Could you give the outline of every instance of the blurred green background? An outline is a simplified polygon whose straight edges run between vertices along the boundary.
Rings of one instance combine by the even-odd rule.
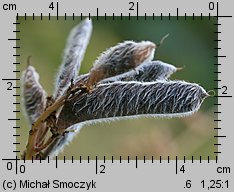
[[[140,160],[144,156],[150,159],[152,155],[156,160],[160,155],[165,160],[169,155],[172,159],[176,156],[182,159],[184,155],[188,160],[192,156],[197,160],[201,155],[204,160],[209,155],[211,159],[215,157],[214,153],[217,149],[214,145],[217,141],[213,136],[217,134],[213,128],[217,126],[213,120],[215,117],[214,111],[216,110],[213,104],[216,102],[216,98],[210,97],[204,101],[199,112],[189,117],[183,118],[164,119],[144,118],[125,120],[116,122],[91,125],[85,126],[69,146],[65,148],[64,152],[58,157],[62,159],[65,154],[67,159],[73,155],[76,160],[81,156],[86,160],[89,155],[91,159],[97,156],[100,158],[105,155],[107,159],[113,156],[117,160],[121,154],[123,160],[128,157],[133,158],[137,155]],[[126,16],[121,20],[117,17],[113,20],[107,17],[106,21],[100,17],[97,19],[93,16],[93,34],[80,70],[80,74],[88,73],[94,61],[101,52],[114,45],[125,40],[134,40],[136,41],[147,40],[158,43],[163,36],[169,33],[170,35],[165,41],[163,45],[156,51],[155,58],[174,65],[178,67],[184,67],[183,71],[179,71],[170,78],[177,79],[198,83],[207,90],[213,90],[216,85],[215,79],[217,75],[213,72],[217,70],[213,64],[216,63],[216,49],[216,42],[212,41],[216,38],[214,20],[203,17],[200,21],[200,17],[193,20],[188,16],[186,21],[181,17],[178,21],[172,16],[170,20],[164,16],[162,22],[159,17],[149,18],[145,21],[143,17],[138,20],[132,16],[130,22]],[[35,17],[34,22],[30,16],[25,21],[24,17],[20,17],[18,28],[17,38],[21,39],[17,44],[22,48],[16,53],[21,55],[17,62],[22,63],[17,69],[23,71],[26,67],[26,61],[28,56],[32,55],[31,62],[40,75],[40,82],[48,92],[48,96],[52,94],[54,86],[54,80],[60,64],[67,37],[71,29],[81,21],[77,16],[73,22],[72,17],[67,17],[66,22],[62,16],[58,21],[53,16],[50,21],[44,16],[42,22],[39,17]],[[24,114],[20,113],[18,116],[21,120],[18,126],[22,127],[17,131],[21,136],[18,140],[21,144],[19,150],[24,151],[27,140],[29,125]]]

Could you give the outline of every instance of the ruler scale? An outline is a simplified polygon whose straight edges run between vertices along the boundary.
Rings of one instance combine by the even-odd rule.
[[[107,1],[87,2],[73,1],[69,2],[51,1],[40,3],[35,3],[25,0],[17,2],[1,2],[1,19],[4,30],[1,39],[3,60],[1,72],[2,85],[1,104],[2,123],[1,150],[1,186],[2,190],[28,191],[33,190],[67,191],[76,190],[111,191],[128,190],[134,191],[150,190],[171,191],[172,189],[188,191],[233,191],[233,175],[232,134],[231,107],[233,103],[233,93],[231,81],[231,76],[233,56],[231,55],[233,39],[231,35],[233,18],[231,10],[231,2],[207,1],[199,1],[190,5],[182,1],[175,3],[147,1],[120,1],[111,3]],[[26,34],[24,30],[27,23],[43,24],[47,22],[67,22],[69,26],[79,23],[86,18],[94,20],[94,33],[99,22],[104,23],[114,22],[120,23],[125,21],[134,22],[139,25],[145,22],[160,22],[166,31],[166,25],[175,24],[172,22],[192,22],[196,23],[205,22],[212,24],[215,30],[210,29],[210,50],[214,53],[209,60],[214,61],[206,76],[215,78],[209,80],[214,86],[210,87],[215,93],[212,98],[208,98],[212,104],[210,124],[214,124],[212,132],[212,140],[206,146],[210,147],[210,153],[204,155],[206,149],[195,149],[202,152],[196,155],[190,154],[176,154],[155,156],[151,154],[136,155],[126,148],[128,155],[117,155],[101,153],[97,154],[80,155],[81,153],[57,156],[53,159],[49,156],[45,160],[39,159],[26,160],[22,155],[26,145],[25,135],[27,135],[29,130],[25,128],[22,109],[21,76],[27,64],[22,64],[25,59],[24,46],[27,41],[21,34]],[[168,46],[166,41],[157,53],[157,57],[165,57],[163,50]],[[103,32],[102,38],[111,38],[108,33]],[[177,38],[174,34],[169,39]],[[51,50],[50,55],[56,55]],[[64,151],[69,151],[69,145]],[[50,30],[54,27],[47,25]],[[178,45],[178,50],[173,51],[179,51],[181,45]],[[46,69],[41,66],[41,71]],[[159,118],[153,121],[161,121]],[[193,30],[188,30],[190,34]]]

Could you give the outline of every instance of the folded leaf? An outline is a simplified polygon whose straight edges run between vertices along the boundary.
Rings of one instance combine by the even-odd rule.
[[[106,50],[108,51],[103,52],[95,62],[93,67],[90,71],[89,76],[87,83],[87,87],[91,87],[91,86],[96,84],[100,81],[106,78],[121,74],[135,68],[141,64],[148,61],[152,60],[153,58],[156,45],[153,43],[149,41],[136,42],[132,41],[125,41],[125,42],[117,44],[117,45],[108,49]]]
[[[39,76],[38,74],[33,67],[29,65],[25,71],[23,73],[22,80],[22,84],[23,90],[22,92],[25,110],[27,114],[27,116],[31,124],[42,114],[45,108],[46,104],[46,93],[42,87],[39,82]]]
[[[105,83],[119,81],[132,81],[149,82],[153,81],[166,79],[178,69],[174,66],[161,61],[152,61],[144,63],[133,70],[113,77],[102,80],[100,83]]]
[[[92,33],[92,21],[87,18],[81,23],[72,30],[69,36],[64,54],[64,56],[62,64],[60,68],[60,70],[57,76],[56,85],[56,87],[54,93],[54,98],[56,99],[61,96],[69,85],[71,81],[71,80],[75,78],[78,71],[79,71],[80,67],[82,61]]]
[[[191,114],[198,110],[202,102],[208,95],[203,88],[196,84],[179,81],[158,81],[156,82],[145,83],[135,82],[118,82],[106,84],[101,84],[96,87],[91,94],[85,94],[65,104],[59,116],[57,124],[61,129],[65,129],[70,126],[77,123],[99,119],[99,121],[107,119],[111,120],[115,118],[126,117],[143,116],[166,117],[171,117],[175,116],[180,117]]]

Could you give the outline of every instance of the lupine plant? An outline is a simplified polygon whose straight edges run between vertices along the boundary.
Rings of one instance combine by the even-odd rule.
[[[172,65],[158,60],[154,60],[155,51],[162,42],[158,45],[149,41],[133,42],[135,41],[125,41],[114,46],[108,49],[101,54],[94,63],[89,73],[81,75],[77,75],[92,33],[92,21],[86,18],[83,22],[76,26],[72,30],[67,41],[63,59],[59,72],[57,75],[55,88],[52,96],[47,96],[46,92],[39,82],[39,75],[31,64],[29,56],[28,61],[28,65],[22,76],[22,81],[24,105],[31,129],[30,128],[26,149],[22,157],[26,159],[44,159],[49,156],[52,158],[59,154],[63,149],[65,145],[69,144],[77,134],[84,124],[102,121],[110,121],[123,118],[132,118],[144,116],[161,117],[182,117],[191,115],[199,109],[204,99],[209,95],[202,87],[197,84],[183,81],[173,81],[168,79],[170,75],[180,69]]]

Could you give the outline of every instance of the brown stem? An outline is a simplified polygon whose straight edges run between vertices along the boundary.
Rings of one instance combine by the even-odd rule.
[[[36,150],[35,142],[37,141],[38,129],[39,131],[38,127],[45,122],[45,121],[49,116],[49,115],[55,111],[64,104],[67,96],[62,96],[61,98],[57,100],[54,104],[47,108],[45,112],[37,119],[35,123],[32,124],[32,129],[31,127],[30,133],[28,139],[28,143],[26,147],[26,159],[31,159],[37,153]]]
[[[40,135],[38,135],[37,142],[37,146],[39,146],[40,147],[44,142],[46,138],[46,136],[49,130],[49,127],[45,125],[44,127],[43,125],[43,129],[44,130],[40,131]]]
[[[84,87],[76,86],[74,88],[70,87],[68,88],[67,92],[68,93],[61,97],[45,110],[45,112],[41,114],[41,115],[32,125],[28,139],[28,143],[26,147],[26,159],[30,159],[34,157],[37,152],[38,154],[38,147],[36,141],[38,141],[38,132],[39,128],[53,112],[57,111],[60,107],[62,107],[67,100],[67,99],[71,99],[70,97],[75,95],[78,92],[84,90]],[[80,95],[82,95],[81,93]]]
[[[26,147],[26,150],[25,159],[30,160],[32,158],[33,160],[33,156],[37,153],[34,153],[34,148],[35,144],[34,146],[36,134],[36,130],[30,130],[29,132],[28,143]]]
[[[59,135],[52,135],[47,141],[46,143],[39,147],[35,147],[35,149],[36,153],[37,153],[48,147],[58,136]]]

